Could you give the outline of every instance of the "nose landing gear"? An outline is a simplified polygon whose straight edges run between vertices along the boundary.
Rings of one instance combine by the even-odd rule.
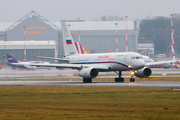
[[[135,82],[135,79],[133,77],[135,73],[136,72],[138,71],[132,71],[131,74],[130,82]]]

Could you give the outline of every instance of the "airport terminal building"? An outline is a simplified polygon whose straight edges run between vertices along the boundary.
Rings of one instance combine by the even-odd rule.
[[[87,21],[79,20],[81,21],[75,20],[64,20],[56,22],[51,22],[34,11],[33,11],[28,14],[16,22],[0,22],[0,57],[0,64],[4,64],[3,56],[7,53],[11,53],[17,60],[24,61],[24,48],[26,48],[26,54],[27,58],[26,61],[35,60],[39,59],[32,57],[35,55],[51,57],[63,57],[64,53],[62,41],[61,22],[66,22],[71,32],[73,38],[75,42],[78,41],[78,30],[80,35],[80,42],[81,44],[87,52],[91,53],[116,52],[116,32],[117,30],[118,48],[118,52],[126,52],[126,26],[127,29],[128,50],[138,52],[138,39],[139,25],[139,21]],[[117,28],[115,24],[115,23],[117,23]]]

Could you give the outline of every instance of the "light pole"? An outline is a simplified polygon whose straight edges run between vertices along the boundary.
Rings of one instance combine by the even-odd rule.
[[[4,39],[4,58],[6,56],[5,53],[5,36]],[[6,64],[5,60],[4,59],[4,64]]]
[[[117,27],[118,23],[115,23],[116,27],[116,52],[118,52],[118,44],[117,31]]]
[[[24,61],[26,61],[26,26],[23,26],[24,30]]]
[[[78,41],[80,45],[80,28],[79,24],[80,18],[78,18]]]
[[[126,52],[128,52],[128,47],[127,34],[127,17],[129,16],[126,16]]]
[[[80,18],[78,18],[78,45],[79,53],[82,54],[83,54],[83,51],[80,46],[80,25],[79,21],[80,23]]]
[[[171,55],[174,62],[173,63],[173,68],[174,66],[175,59],[174,46],[174,31],[173,18],[173,14],[171,14]]]

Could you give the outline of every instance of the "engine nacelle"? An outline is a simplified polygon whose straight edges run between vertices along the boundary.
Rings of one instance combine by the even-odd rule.
[[[98,74],[98,70],[95,68],[90,68],[92,67],[88,68],[83,68],[83,69],[79,71],[79,76],[85,78],[95,78]]]
[[[135,73],[134,75],[140,78],[145,78],[150,76],[152,72],[150,68],[145,67],[141,69],[136,72]]]

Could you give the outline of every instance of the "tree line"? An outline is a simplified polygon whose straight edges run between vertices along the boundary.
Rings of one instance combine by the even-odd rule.
[[[157,54],[164,53],[166,54],[167,52],[170,56],[171,54],[171,17],[155,16],[157,17],[142,19],[140,25],[139,38],[152,38],[154,39],[155,49],[155,53]],[[179,48],[180,42],[180,34],[179,36],[180,30],[180,14],[173,14],[173,18],[174,32],[174,41],[175,53],[177,57],[180,53],[180,46]]]

